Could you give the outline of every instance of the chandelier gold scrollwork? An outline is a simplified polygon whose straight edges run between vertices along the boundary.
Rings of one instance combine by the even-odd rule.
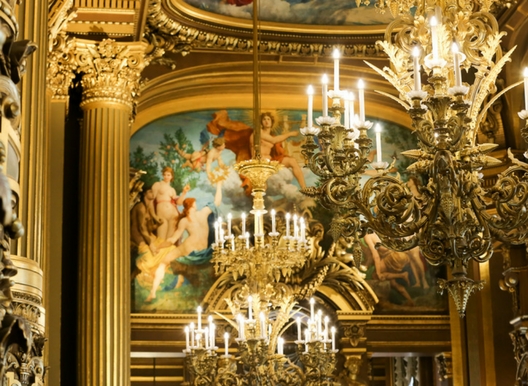
[[[440,282],[440,290],[447,289],[455,300],[460,316],[464,315],[467,299],[472,292],[482,288],[482,284],[467,277],[468,261],[487,262],[493,253],[492,240],[497,239],[513,244],[525,244],[528,224],[528,164],[517,160],[508,152],[513,165],[497,177],[497,183],[490,190],[483,187],[481,170],[486,167],[500,165],[501,161],[488,155],[498,144],[477,144],[477,134],[489,108],[501,95],[522,82],[515,83],[490,98],[490,94],[496,91],[495,82],[503,67],[510,59],[513,49],[505,53],[501,51],[500,43],[504,33],[498,31],[498,23],[490,11],[495,1],[407,2],[403,8],[400,2],[388,0],[378,4],[398,16],[387,28],[384,41],[378,42],[389,58],[391,66],[380,69],[369,63],[370,67],[392,84],[398,92],[398,97],[380,92],[396,101],[408,111],[420,149],[404,151],[404,155],[416,161],[407,170],[429,178],[428,183],[414,195],[403,181],[388,174],[387,164],[372,164],[380,172],[361,187],[359,178],[367,166],[370,145],[366,132],[371,125],[366,125],[360,91],[360,118],[348,125],[340,123],[341,107],[335,96],[344,93],[337,88],[327,93],[332,100],[333,118],[324,115],[317,121],[320,127],[308,128],[302,133],[309,137],[303,153],[310,168],[320,179],[320,187],[307,189],[303,192],[317,199],[326,207],[338,213],[336,221],[341,234],[356,240],[370,228],[376,232],[385,246],[400,251],[419,246],[423,255],[431,265],[450,265],[453,279]],[[462,69],[471,74],[472,83],[463,82]],[[528,106],[518,114],[524,120],[528,119]],[[528,135],[528,122],[522,130],[523,139]],[[422,73],[427,76],[427,84],[422,85]],[[497,209],[494,215],[486,210],[493,206]],[[355,138],[347,142],[346,135]],[[525,90],[528,77],[525,73]]]

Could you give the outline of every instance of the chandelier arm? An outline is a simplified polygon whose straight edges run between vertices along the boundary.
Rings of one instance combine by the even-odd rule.
[[[513,88],[514,88],[524,83],[524,81],[523,80],[515,83],[505,88],[493,96],[488,102],[482,109],[480,113],[478,115],[475,122],[475,128],[478,128],[486,115],[489,109],[495,102],[497,100],[504,94]],[[475,130],[474,133],[473,137],[473,141],[476,141],[477,130]],[[512,48],[512,50],[510,52],[514,50]]]
[[[482,81],[474,98],[472,99],[470,109],[468,116],[472,122],[476,122],[477,117],[484,101],[489,94],[489,91],[495,83],[498,76],[502,70],[503,66],[508,62],[511,61],[511,56],[516,47],[513,48],[503,55],[501,59],[494,65],[492,65],[489,71],[482,80]],[[473,126],[471,130],[476,131],[477,126]]]

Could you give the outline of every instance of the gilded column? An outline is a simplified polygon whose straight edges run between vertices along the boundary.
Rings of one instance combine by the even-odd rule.
[[[20,180],[21,198],[19,208],[19,213],[27,233],[18,241],[16,254],[34,261],[38,267],[42,268],[42,262],[45,257],[47,245],[45,232],[48,228],[45,226],[48,214],[47,207],[48,158],[46,94],[46,68],[48,48],[48,1],[21,1],[18,10],[19,34],[22,39],[26,39],[35,43],[37,49],[28,62],[26,73],[21,82],[21,126],[24,128],[21,133],[22,150],[20,163],[21,167]]]
[[[112,40],[105,40],[99,43],[77,43],[77,61],[79,65],[78,71],[82,73],[83,100],[81,104],[84,114],[81,137],[80,216],[80,284],[78,385],[110,386],[130,384],[130,328],[129,317],[130,291],[128,266],[129,261],[129,154],[130,124],[141,71],[145,65],[143,44],[117,43]]]

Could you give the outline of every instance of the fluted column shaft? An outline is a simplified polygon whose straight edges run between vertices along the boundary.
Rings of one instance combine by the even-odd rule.
[[[80,220],[80,275],[78,384],[89,386],[124,386],[130,384],[130,305],[129,264],[129,212],[128,193],[130,124],[132,112],[133,98],[136,93],[143,62],[140,45],[134,46],[107,40],[99,44],[93,43],[78,44],[77,51],[79,71],[85,74],[82,79],[83,93],[82,107],[84,114],[81,137]]]
[[[46,82],[46,69],[48,41],[48,2],[36,2],[22,1],[18,9],[19,33],[20,39],[28,39],[36,43],[38,48],[28,60],[27,72],[22,79],[21,86],[21,104],[22,116],[21,123],[22,153],[20,180],[20,196],[19,213],[25,228],[25,235],[19,239],[16,254],[34,260],[42,269],[47,249],[46,225],[48,213],[47,191],[48,151],[47,135]]]
[[[129,245],[128,177],[129,129],[130,110],[129,106],[108,102],[84,104],[84,121],[82,131],[81,169],[81,214],[80,241],[81,255],[80,268],[81,276],[80,351],[81,377],[79,385],[125,385],[129,383],[129,313],[130,296],[129,289],[129,272],[126,268],[128,263]]]

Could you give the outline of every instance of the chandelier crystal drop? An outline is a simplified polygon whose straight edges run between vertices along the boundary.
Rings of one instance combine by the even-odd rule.
[[[311,121],[302,132],[307,138],[303,151],[307,166],[318,176],[320,184],[316,187],[306,188],[303,193],[318,200],[322,205],[337,214],[331,227],[335,236],[344,236],[356,242],[370,229],[376,232],[385,246],[400,251],[419,246],[424,257],[431,265],[448,265],[454,278],[439,282],[440,290],[447,289],[455,301],[459,314],[463,317],[469,295],[483,285],[467,277],[468,263],[472,260],[482,263],[491,259],[494,240],[512,244],[525,244],[528,230],[528,164],[518,160],[508,151],[512,165],[498,176],[496,183],[490,188],[484,187],[481,171],[485,167],[501,165],[501,161],[489,155],[499,145],[487,143],[477,143],[477,133],[490,107],[501,95],[524,82],[525,109],[519,112],[521,119],[528,120],[528,72],[524,74],[524,79],[496,93],[495,82],[505,64],[510,61],[513,50],[503,53],[499,44],[505,33],[498,31],[496,18],[490,12],[490,7],[500,5],[500,1],[457,1],[429,2],[384,0],[376,5],[382,9],[388,8],[396,18],[386,29],[385,40],[376,42],[389,56],[390,66],[381,69],[367,62],[370,67],[394,86],[399,96],[378,92],[396,101],[406,109],[410,117],[419,148],[401,153],[416,161],[406,170],[410,173],[428,177],[428,182],[414,195],[404,181],[389,174],[392,166],[381,160],[380,133],[376,135],[377,160],[371,164],[368,157],[373,143],[366,135],[372,124],[365,117],[364,84],[358,85],[359,114],[352,121],[342,119],[353,107],[343,108],[345,92],[335,88],[326,92],[323,82],[323,116],[315,119],[319,127],[313,127]],[[359,181],[369,164],[379,172],[362,186]],[[528,141],[528,121],[520,131],[524,139]],[[339,61],[334,54],[334,74],[339,74]],[[331,117],[325,110],[328,97],[331,101]],[[472,74],[463,77],[463,70]],[[428,80],[422,85],[422,77]]]

